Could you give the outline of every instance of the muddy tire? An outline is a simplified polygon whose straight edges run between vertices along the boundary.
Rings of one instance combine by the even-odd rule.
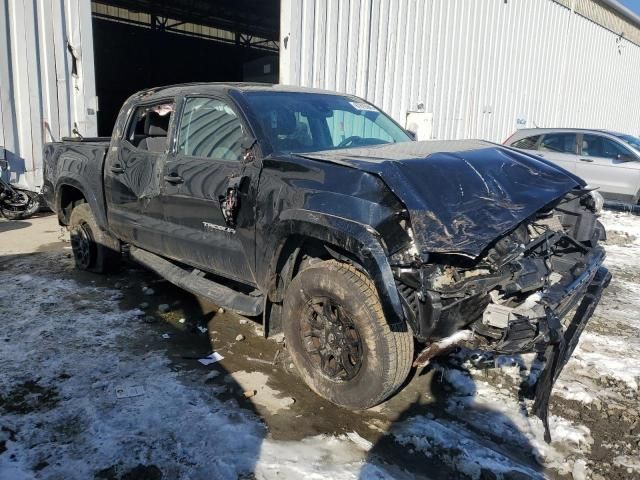
[[[293,280],[286,292],[284,302],[284,330],[286,342],[294,364],[309,387],[319,395],[336,404],[349,409],[365,409],[377,405],[393,394],[403,383],[407,377],[413,360],[413,337],[405,324],[389,325],[383,314],[382,307],[373,283],[367,275],[352,266],[332,260],[315,264],[301,271]]]
[[[72,249],[77,269],[100,273],[113,272],[119,268],[121,258],[119,241],[99,228],[92,212],[88,204],[82,203],[74,208],[70,217],[69,227]]]

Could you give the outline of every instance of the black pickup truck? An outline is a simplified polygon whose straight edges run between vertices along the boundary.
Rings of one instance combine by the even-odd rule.
[[[123,105],[111,138],[69,139],[45,146],[45,198],[70,231],[77,267],[101,273],[117,266],[123,253],[181,287],[238,313],[262,318],[266,335],[283,332],[296,369],[315,392],[337,404],[360,410],[387,399],[404,382],[413,365],[424,365],[432,356],[462,345],[502,353],[539,352],[548,360],[536,393],[537,408],[544,416],[549,392],[610,278],[599,241],[605,233],[598,219],[597,199],[576,176],[544,160],[504,146],[480,141],[418,142],[378,108],[357,97],[309,89],[253,84],[190,84],[145,90],[134,95]]]

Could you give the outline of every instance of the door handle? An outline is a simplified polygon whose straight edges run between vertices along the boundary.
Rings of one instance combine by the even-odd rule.
[[[125,173],[124,172],[124,170],[120,164],[114,164],[114,165],[110,167],[111,172],[117,174]]]
[[[178,184],[183,183],[183,181],[184,181],[182,177],[174,173],[175,174],[166,175],[164,176],[164,180],[169,183]]]
[[[593,159],[584,158],[580,158],[579,160],[585,162],[589,162],[589,163],[593,162]]]

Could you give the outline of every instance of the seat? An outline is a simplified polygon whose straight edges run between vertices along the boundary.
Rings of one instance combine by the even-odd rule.
[[[270,114],[262,117],[262,123],[276,150],[281,151],[290,151],[303,148],[304,146],[298,138],[293,137],[298,127],[298,122],[294,113],[284,108],[279,108],[272,112],[267,112]]]
[[[166,150],[167,142],[167,135],[170,118],[170,115],[166,115],[162,116],[155,112],[149,112],[145,121],[145,131],[147,136],[138,144],[138,148],[157,153],[161,153]]]

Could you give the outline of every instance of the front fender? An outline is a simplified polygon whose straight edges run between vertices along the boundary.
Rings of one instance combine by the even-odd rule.
[[[384,314],[390,324],[402,322],[404,318],[402,306],[385,250],[384,241],[377,231],[370,226],[341,217],[300,209],[291,209],[282,212],[275,227],[281,239],[278,243],[282,246],[289,236],[296,235],[309,238],[313,238],[338,247],[352,253],[371,276],[380,298]],[[274,266],[277,262],[279,251],[274,253]]]

